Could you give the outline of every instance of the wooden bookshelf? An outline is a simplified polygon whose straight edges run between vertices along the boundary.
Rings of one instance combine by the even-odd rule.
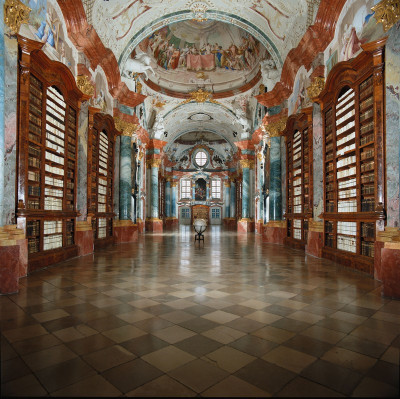
[[[329,74],[325,88],[318,98],[322,108],[323,119],[324,185],[324,241],[323,256],[373,275],[374,259],[374,251],[376,232],[384,229],[385,209],[385,164],[384,103],[383,54],[385,39],[363,45],[363,52],[352,60],[337,64]]]
[[[115,215],[113,211],[113,191],[114,169],[114,151],[116,132],[113,118],[109,115],[98,113],[99,110],[95,108],[89,108],[89,122],[87,182],[88,182],[88,216],[91,217],[94,242],[95,247],[104,245],[113,242],[113,218]]]
[[[59,62],[51,61],[40,49],[43,44],[18,36],[19,52],[18,99],[18,140],[17,199],[16,214],[18,226],[25,229],[28,245],[28,259],[29,271],[44,267],[48,265],[77,255],[77,248],[75,244],[75,219],[78,214],[76,210],[77,137],[77,121],[81,99],[86,98],[76,86],[74,77],[67,67]]]
[[[285,243],[294,247],[304,249],[307,242],[308,234],[308,219],[312,217],[313,197],[313,164],[312,159],[313,155],[312,148],[312,107],[304,109],[300,114],[290,116],[287,121],[286,128],[284,133],[286,138],[286,183],[287,187],[286,200],[287,235],[285,239]]]

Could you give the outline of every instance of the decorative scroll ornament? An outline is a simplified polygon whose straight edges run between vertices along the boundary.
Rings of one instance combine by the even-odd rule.
[[[204,90],[202,89],[197,89],[199,90],[195,91],[189,93],[191,97],[183,102],[183,104],[185,104],[193,101],[199,103],[203,103],[207,101],[210,102],[214,103],[218,103],[218,102],[212,99],[212,93]]]
[[[120,135],[132,137],[133,135],[136,131],[138,127],[138,125],[128,122],[118,117],[114,117],[115,128],[122,133]]]
[[[383,0],[375,6],[371,8],[375,13],[375,17],[378,23],[382,23],[385,32],[389,30],[400,18],[400,0]]]
[[[4,23],[9,27],[13,34],[18,33],[21,25],[29,22],[29,16],[32,9],[25,5],[21,1],[17,0],[5,0],[4,7]]]
[[[88,76],[84,75],[78,75],[76,79],[77,85],[80,91],[85,94],[93,97],[95,90],[93,83],[89,80]]]
[[[317,98],[324,88],[325,84],[325,79],[322,77],[315,77],[312,82],[310,86],[307,88],[307,92],[308,96],[311,100],[315,100]]]
[[[254,167],[254,162],[253,160],[245,159],[239,161],[242,168],[248,168],[253,169]]]
[[[258,160],[261,162],[263,161],[263,153],[262,152],[258,152],[257,155]]]
[[[191,1],[188,3],[188,7],[192,12],[194,16],[193,20],[199,21],[200,22],[207,21],[207,17],[206,14],[210,6],[206,1]]]
[[[276,122],[265,125],[264,124],[267,134],[268,132],[270,137],[277,137],[281,135],[284,130],[285,130],[288,117],[283,117],[283,118]]]

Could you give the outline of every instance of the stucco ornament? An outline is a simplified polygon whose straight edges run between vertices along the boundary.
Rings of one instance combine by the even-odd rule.
[[[280,77],[280,73],[276,66],[275,61],[271,58],[267,58],[269,59],[262,60],[260,63],[261,73],[262,73],[263,85],[268,89],[266,90],[271,91],[279,79]]]
[[[164,119],[162,114],[160,113],[159,112],[156,116],[152,131],[153,131],[153,133],[154,137],[158,139],[161,138],[165,130],[164,123]]]
[[[18,33],[21,25],[29,22],[29,16],[32,9],[25,5],[21,1],[17,0],[5,0],[4,7],[4,23],[9,27],[13,34]]]
[[[243,129],[243,131],[247,133],[250,131],[251,127],[250,122],[246,115],[246,111],[238,102],[234,101],[232,103],[232,108],[240,125],[242,125]]]
[[[123,72],[123,75],[129,78],[133,78],[133,74],[138,73],[144,73],[146,80],[148,80],[148,75],[147,71],[150,70],[154,75],[155,73],[153,69],[150,64],[151,60],[150,56],[137,48],[136,53],[135,59],[128,59],[125,64]]]
[[[377,23],[382,23],[385,32],[389,30],[400,18],[400,2],[397,0],[383,0],[375,6],[371,8],[376,14]]]

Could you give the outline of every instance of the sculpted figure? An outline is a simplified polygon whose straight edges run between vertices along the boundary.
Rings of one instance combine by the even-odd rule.
[[[151,59],[149,55],[137,49],[135,59],[129,59],[126,61],[123,73],[125,77],[132,78],[132,73],[143,73],[147,81],[148,78],[147,70],[150,70],[154,75],[154,71],[150,64]]]
[[[268,90],[268,91],[272,90],[275,85],[279,79],[280,77],[280,73],[276,67],[276,65],[273,59],[269,58],[260,62],[261,70],[263,81],[263,83]]]

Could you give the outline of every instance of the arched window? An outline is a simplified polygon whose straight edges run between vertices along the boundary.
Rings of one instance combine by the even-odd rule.
[[[195,164],[200,167],[201,167],[205,166],[208,161],[208,157],[205,151],[201,150],[199,150],[195,155]]]

